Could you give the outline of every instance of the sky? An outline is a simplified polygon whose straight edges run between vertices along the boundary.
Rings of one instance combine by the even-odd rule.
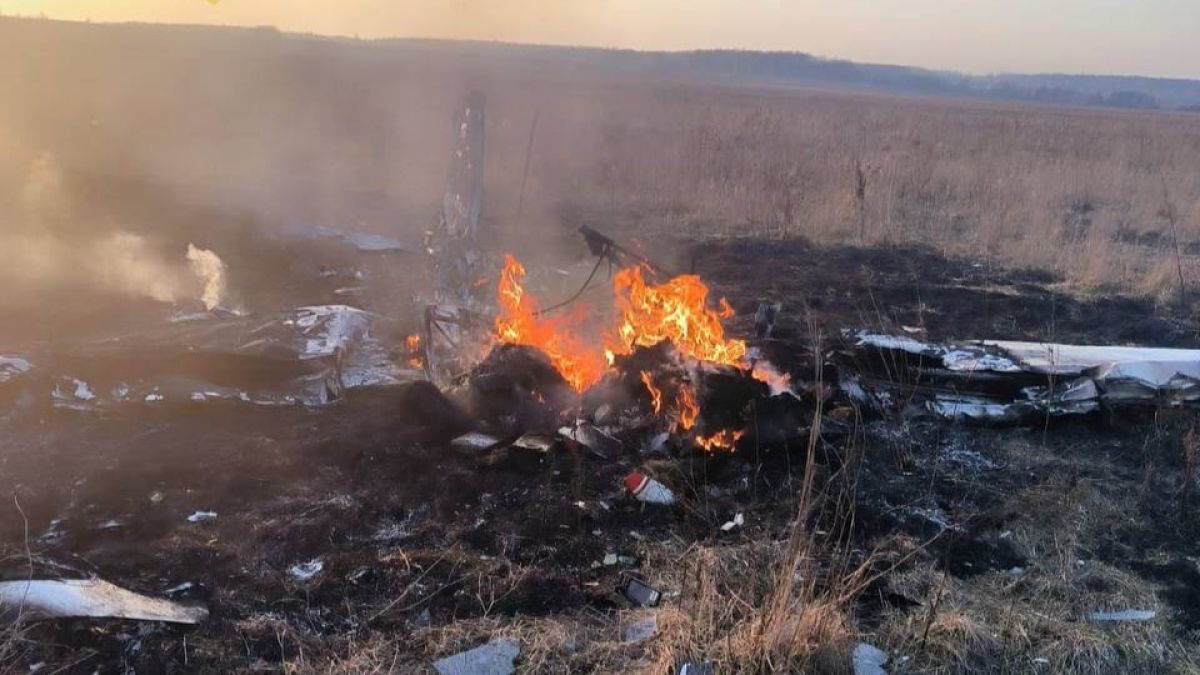
[[[1015,72],[1055,72],[1200,78],[1200,0],[0,0],[0,12],[68,19],[276,26],[282,30],[369,38],[392,37],[454,38],[660,50],[715,48],[798,51],[858,61],[919,66],[976,73]]]

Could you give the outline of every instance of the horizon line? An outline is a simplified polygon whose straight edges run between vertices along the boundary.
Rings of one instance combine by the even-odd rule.
[[[804,56],[828,62],[867,66],[893,67],[944,75],[984,78],[990,77],[1057,76],[1088,78],[1123,78],[1178,82],[1200,83],[1200,77],[1181,77],[1112,72],[1094,73],[1059,71],[978,71],[873,61],[859,61],[844,57],[828,56],[796,49],[759,49],[744,47],[693,47],[677,49],[649,49],[630,47],[540,42],[520,42],[498,39],[400,35],[365,37],[355,34],[290,30],[271,24],[203,23],[163,21],[74,19],[6,12],[0,1],[0,18],[88,25],[113,26],[139,26],[172,28],[229,29],[251,31],[270,30],[285,36],[351,41],[365,43],[396,41],[416,42],[420,41],[459,44],[476,44],[570,50],[588,50],[649,55],[661,55],[707,53],[722,53],[769,54]]]

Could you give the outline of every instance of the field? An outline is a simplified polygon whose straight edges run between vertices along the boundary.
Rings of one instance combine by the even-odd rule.
[[[888,651],[888,672],[1200,672],[1200,547],[1193,501],[1198,434],[1193,412],[1149,409],[1003,429],[862,411],[822,378],[842,329],[912,330],[932,339],[989,338],[1200,348],[1193,287],[1200,276],[1200,115],[1086,110],[656,77],[559,63],[549,56],[493,61],[462,47],[337,41],[243,30],[89,25],[0,19],[0,77],[14,94],[0,100],[0,278],[0,355],[56,353],[84,341],[148,331],[174,309],[194,309],[200,291],[184,257],[189,242],[218,253],[227,267],[228,304],[250,313],[345,300],[346,268],[361,272],[355,303],[410,329],[419,323],[420,258],[358,258],[326,242],[297,239],[298,227],[356,228],[419,243],[440,210],[455,108],[472,89],[488,97],[483,236],[491,254],[517,252],[546,297],[565,297],[591,266],[577,228],[587,224],[676,269],[694,268],[736,311],[727,329],[747,337],[760,300],[782,300],[785,311],[769,348],[814,406],[792,424],[804,441],[646,459],[635,449],[607,459],[560,450],[536,462],[480,462],[455,452],[410,389],[353,391],[337,404],[314,409],[210,405],[86,412],[51,407],[0,418],[0,579],[91,574],[153,596],[192,582],[177,598],[207,604],[211,619],[196,628],[88,620],[0,626],[0,671],[143,671],[426,672],[433,660],[502,635],[519,642],[519,672],[676,672],[684,663],[714,662],[718,672],[847,672],[859,641]],[[621,477],[638,467],[675,486],[681,505],[645,507],[623,495]],[[666,594],[658,610],[632,607],[613,589],[633,571]],[[1089,611],[1154,609],[1149,622],[1093,623]],[[643,641],[627,631],[652,615],[656,629]],[[300,579],[292,566],[320,559],[317,575]],[[189,525],[186,515],[207,508],[216,519]]]

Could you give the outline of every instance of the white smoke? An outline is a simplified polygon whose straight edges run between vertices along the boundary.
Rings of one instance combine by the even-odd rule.
[[[36,299],[42,291],[96,292],[146,298],[165,303],[197,299],[211,310],[223,302],[227,290],[226,266],[216,253],[189,244],[182,259],[174,257],[142,235],[122,229],[96,229],[74,217],[70,196],[65,189],[62,172],[53,156],[45,154],[31,160],[20,195],[21,213],[0,228],[0,284],[10,299]]]
[[[220,305],[224,297],[226,289],[225,264],[214,251],[198,248],[189,242],[186,257],[193,273],[204,283],[200,298],[207,310],[212,310]]]
[[[85,261],[90,277],[98,279],[102,288],[127,295],[147,297],[162,302],[172,302],[178,299],[184,289],[178,266],[170,263],[150,247],[145,238],[139,235],[122,231],[118,231],[93,243]]]

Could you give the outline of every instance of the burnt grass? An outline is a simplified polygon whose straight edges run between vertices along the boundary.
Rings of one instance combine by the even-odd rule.
[[[616,590],[622,575],[646,572],[640,565],[597,566],[608,551],[637,555],[635,540],[678,545],[787,537],[804,460],[806,430],[730,454],[646,459],[633,450],[607,459],[564,447],[543,455],[507,450],[476,457],[451,450],[446,440],[468,422],[443,409],[418,385],[412,388],[355,391],[339,404],[317,410],[202,404],[181,408],[84,414],[58,410],[0,423],[0,483],[8,493],[0,526],[0,576],[93,576],[154,596],[191,581],[175,599],[209,606],[210,619],[197,627],[177,627],[102,620],[47,622],[24,627],[5,672],[44,662],[68,672],[231,672],[348,657],[357,645],[382,636],[397,643],[401,670],[421,670],[435,657],[418,630],[469,619],[602,615],[629,606]],[[1092,557],[1142,578],[1156,589],[1172,633],[1182,639],[1200,628],[1200,531],[1182,482],[1184,435],[1193,423],[1190,414],[1107,415],[1028,428],[982,428],[929,420],[870,418],[833,395],[827,402],[817,464],[823,476],[835,476],[855,448],[861,458],[851,494],[855,518],[843,531],[855,548],[872,549],[902,536],[922,544],[905,565],[932,565],[959,580],[1032,564],[1004,533],[1042,517],[1012,497],[1025,488],[1089,482],[1117,492],[1139,494],[1135,514],[1083,543]],[[920,327],[929,338],[994,338],[1195,347],[1200,337],[1194,322],[1137,297],[1072,295],[1044,272],[1003,270],[982,262],[950,259],[923,248],[817,247],[802,241],[735,240],[694,244],[695,269],[738,310],[733,332],[748,335],[755,306],[762,298],[784,301],[775,338],[762,346],[776,363],[807,384],[815,379],[814,342],[836,349],[838,329]],[[856,620],[869,631],[886,611],[927,612],[924,602],[891,587],[886,574],[859,597]],[[623,495],[622,476],[638,466],[674,487],[685,504],[647,508]],[[289,568],[316,559],[323,568],[309,580],[297,579]],[[843,527],[845,515],[821,511],[815,526]],[[748,526],[727,535],[718,526],[740,511]],[[198,510],[216,511],[217,518],[190,524],[186,516]]]

